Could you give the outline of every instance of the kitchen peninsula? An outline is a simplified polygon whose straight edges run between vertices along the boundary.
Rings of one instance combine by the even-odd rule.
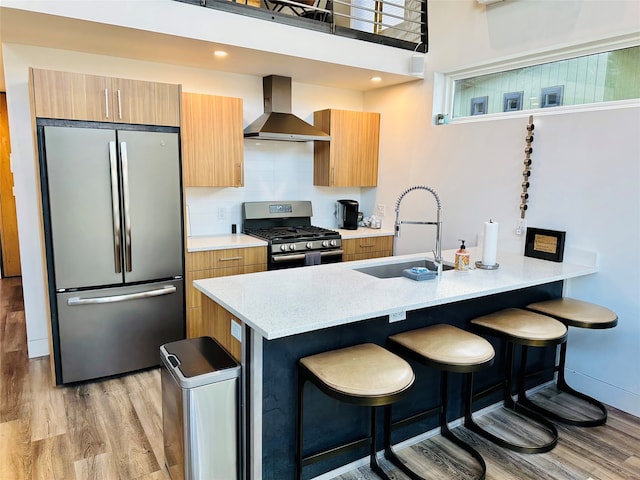
[[[295,367],[297,359],[307,355],[364,342],[383,344],[389,335],[437,323],[449,323],[466,329],[471,318],[509,307],[521,307],[531,302],[562,296],[564,280],[596,273],[595,262],[557,263],[501,252],[498,258],[500,266],[497,270],[445,271],[438,279],[418,282],[403,277],[378,278],[356,270],[364,267],[429,258],[419,254],[256,273],[194,281],[196,288],[244,324],[242,356],[245,396],[245,427],[247,479],[270,479],[293,478],[295,451]],[[327,423],[339,425],[347,439],[357,435],[366,427],[367,415],[354,407],[334,404],[317,392],[311,390],[305,400],[313,406],[308,410],[315,413],[306,427],[316,431],[310,450],[320,448],[331,433]],[[436,401],[436,378],[418,377],[412,400],[398,410],[399,415],[412,413]],[[366,452],[355,451],[353,457],[318,465],[315,475],[365,456]],[[540,349],[540,356],[529,359],[535,366],[552,366],[556,351]],[[406,429],[405,438],[410,438],[436,427],[434,422],[425,422]],[[500,380],[495,367],[486,377],[478,376],[481,386]],[[460,404],[451,407],[451,418],[461,417]],[[444,252],[445,262],[452,263],[455,250]],[[498,396],[487,398],[480,408],[499,401]],[[499,359],[502,347],[494,344]],[[454,387],[459,392],[462,386],[456,383]],[[452,400],[461,397],[453,393]]]

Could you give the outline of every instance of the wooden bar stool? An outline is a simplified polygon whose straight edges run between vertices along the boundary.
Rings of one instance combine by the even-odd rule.
[[[411,366],[402,358],[375,344],[367,343],[301,358],[298,364],[296,478],[301,480],[303,467],[324,460],[365,445],[369,444],[370,464],[371,468],[377,475],[386,480],[390,479],[379,466],[376,455],[377,417],[377,407],[392,404],[404,398],[409,392],[415,377]],[[326,450],[309,455],[303,456],[304,404],[304,383],[309,380],[328,396],[340,401],[352,404],[371,407],[370,436],[354,441],[348,442]]]
[[[606,329],[615,327],[618,322],[618,317],[613,311],[599,305],[571,298],[561,298],[529,304],[526,308],[533,311],[553,317],[569,327],[574,327],[592,329]],[[602,403],[592,397],[575,390],[567,384],[564,373],[566,360],[567,341],[561,345],[559,361],[553,370],[558,373],[556,384],[558,390],[567,393],[583,400],[596,407],[602,414],[596,418],[580,420],[565,417],[557,413],[528,401],[528,406],[554,420],[567,424],[584,427],[598,426],[606,423],[607,415],[607,409]]]
[[[527,364],[527,352],[529,347],[548,347],[566,343],[567,329],[564,324],[550,317],[521,309],[509,308],[471,320],[472,326],[479,331],[499,338],[504,342],[506,351],[506,372],[504,382],[475,395],[466,403],[465,422],[466,427],[502,447],[521,453],[544,453],[554,448],[557,443],[558,435],[556,427],[543,416],[528,407],[529,403],[526,399],[525,379]],[[471,402],[494,391],[501,386],[503,390],[503,404],[506,409],[523,415],[543,428],[551,439],[545,443],[522,445],[510,442],[480,427],[472,418]],[[516,399],[512,394],[514,371],[514,360],[516,344],[521,346],[521,361],[516,383]],[[469,378],[469,392],[473,389],[473,379]]]
[[[448,427],[447,411],[448,403],[448,377],[450,372],[467,374],[488,367],[493,364],[495,353],[491,344],[482,337],[453,326],[444,323],[402,333],[389,337],[387,345],[391,350],[426,366],[440,369],[440,404],[436,407],[400,421],[392,422],[392,405],[387,406],[385,414],[385,454],[388,459],[413,480],[424,480],[397,457],[391,446],[391,432],[395,429],[438,413],[441,435],[471,455],[481,467],[481,473],[477,478],[481,480],[486,476],[486,465],[484,459],[474,448],[453,434]]]

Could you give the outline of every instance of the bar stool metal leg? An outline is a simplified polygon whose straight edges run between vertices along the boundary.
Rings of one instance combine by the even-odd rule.
[[[389,476],[383,471],[379,464],[377,457],[377,415],[378,407],[373,406],[375,407],[371,407],[371,433],[370,454],[370,468],[380,477],[385,480],[391,480]]]
[[[441,388],[444,393],[442,396],[442,403],[440,421],[441,435],[449,440],[472,456],[481,467],[481,473],[478,477],[478,480],[484,480],[486,473],[486,464],[484,459],[479,452],[470,445],[460,439],[452,433],[448,426],[447,414],[448,408],[448,372],[444,371],[441,374]],[[467,373],[466,376],[472,375],[472,373]]]
[[[607,417],[607,410],[605,406],[596,399],[574,389],[566,383],[564,372],[567,346],[566,342],[561,345],[559,363],[555,366],[554,370],[557,374],[556,386],[558,390],[564,392],[580,399],[592,405],[600,411],[600,415],[593,419],[581,420],[565,417],[547,408],[541,406],[535,403],[527,396],[525,391],[519,393],[520,402],[529,409],[538,413],[552,420],[569,425],[584,427],[589,427],[605,425]]]
[[[484,480],[486,476],[486,464],[484,459],[478,451],[455,435],[449,428],[448,423],[448,378],[449,376],[447,371],[441,371],[440,389],[441,389],[440,399],[441,403],[437,410],[439,411],[439,424],[441,435],[472,456],[478,462],[482,472],[478,475],[477,480]],[[400,459],[392,448],[391,439],[391,433],[393,429],[392,416],[392,405],[385,408],[385,425],[386,429],[385,442],[385,456],[406,475],[413,480],[425,480],[425,478],[419,475],[412,470]],[[421,418],[427,416],[436,409],[432,409],[417,416]]]
[[[605,307],[593,303],[568,297],[554,299],[537,302],[527,305],[528,310],[554,318],[569,327],[588,329],[607,329],[615,327],[619,321],[616,313]],[[540,406],[529,401],[529,407],[555,421],[571,425],[583,427],[591,427],[605,424],[607,419],[607,410],[604,404],[594,398],[574,389],[566,382],[565,375],[567,343],[561,346],[559,362],[555,367],[557,374],[556,386],[559,391],[566,393],[582,400],[599,410],[599,415],[583,419],[569,418],[551,410]]]
[[[557,427],[543,416],[529,408],[527,402],[521,402],[525,388],[524,380],[526,369],[526,346],[523,346],[523,351],[521,365],[518,371],[516,390],[518,394],[517,400],[512,396],[515,346],[512,342],[507,342],[507,370],[503,384],[503,405],[507,409],[525,416],[541,426],[546,430],[551,438],[548,442],[537,445],[521,445],[510,442],[488,431],[477,424],[472,415],[472,405],[475,398],[473,391],[473,377],[470,373],[467,382],[468,395],[465,404],[465,426],[475,433],[479,434],[496,444],[504,448],[521,453],[530,454],[548,452],[556,446],[558,439]],[[490,389],[477,395],[478,398],[489,392]]]
[[[387,344],[391,350],[431,368],[440,369],[440,385],[439,404],[435,407],[400,420],[392,422],[392,405],[387,406],[385,413],[385,456],[412,480],[426,480],[403,462],[392,448],[391,433],[401,427],[437,414],[441,436],[469,454],[481,468],[476,480],[483,480],[486,476],[486,464],[479,452],[452,432],[448,425],[449,383],[449,374],[452,372],[465,374],[488,367],[493,364],[495,353],[490,343],[481,337],[455,327],[443,323],[394,335],[388,339]]]

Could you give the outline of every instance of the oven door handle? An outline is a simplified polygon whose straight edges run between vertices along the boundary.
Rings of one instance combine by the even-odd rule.
[[[305,252],[300,254],[291,254],[276,256],[272,256],[272,263],[281,263],[300,260],[304,260],[306,256]],[[320,252],[321,257],[341,256],[343,253],[343,249],[335,249],[337,250],[324,251]]]

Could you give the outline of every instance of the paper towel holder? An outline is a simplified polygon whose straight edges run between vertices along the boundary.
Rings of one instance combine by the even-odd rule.
[[[499,268],[499,264],[497,263],[493,265],[487,265],[485,264],[481,261],[476,261],[475,264],[476,268],[487,270],[494,270]]]

